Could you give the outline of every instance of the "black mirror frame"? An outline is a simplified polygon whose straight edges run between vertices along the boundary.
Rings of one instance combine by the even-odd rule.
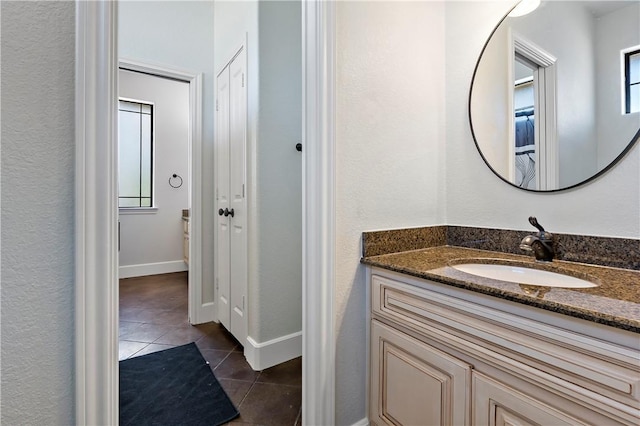
[[[513,187],[517,188],[524,191],[535,193],[555,193],[572,189],[586,184],[595,180],[609,171],[623,159],[631,150],[640,138],[640,127],[627,145],[618,156],[611,161],[608,165],[590,177],[573,185],[561,188],[550,190],[537,190],[519,187],[502,176],[490,165],[479,146],[473,125],[471,106],[471,102],[473,91],[473,87],[480,62],[487,47],[493,36],[500,26],[508,16],[511,11],[519,4],[517,2],[504,16],[495,27],[490,34],[481,51],[475,66],[470,85],[468,101],[468,115],[471,132],[476,147],[482,159],[486,165],[499,179]]]

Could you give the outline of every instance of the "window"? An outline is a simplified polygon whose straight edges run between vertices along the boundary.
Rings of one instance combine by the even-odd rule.
[[[119,137],[118,141],[119,153],[119,207],[127,208],[153,207],[152,195],[153,187],[153,104],[136,102],[125,100],[119,100]]]
[[[625,113],[629,114],[630,113],[640,112],[640,49],[633,51],[624,54],[625,76],[625,98],[626,104],[625,109]]]

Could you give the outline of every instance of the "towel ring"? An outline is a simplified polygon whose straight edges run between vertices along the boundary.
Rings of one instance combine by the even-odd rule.
[[[169,179],[168,181],[170,186],[173,188],[179,188],[182,186],[183,182],[183,181],[182,177],[174,173]]]

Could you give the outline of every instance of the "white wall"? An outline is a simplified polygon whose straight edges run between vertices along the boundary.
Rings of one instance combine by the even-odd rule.
[[[3,2],[1,6],[2,145],[1,190],[2,253],[1,258],[2,281],[1,298],[1,386],[2,390],[0,423],[7,425],[29,424],[40,425],[74,424],[74,153],[75,149],[74,120],[74,50],[75,6],[73,2]]]
[[[513,139],[509,134],[511,121],[513,114],[509,109],[510,103],[511,89],[509,83],[509,67],[507,59],[509,55],[509,31],[507,25],[501,25],[492,36],[492,41],[486,47],[483,53],[482,61],[476,70],[471,107],[473,118],[474,133],[482,148],[483,155],[487,161],[497,173],[508,179],[510,172],[510,164],[515,160],[510,157],[510,151],[505,144]],[[465,84],[459,84],[468,89],[470,84],[463,80]],[[491,104],[492,108],[485,108],[486,104]]]
[[[626,158],[612,170],[593,182],[573,190],[556,193],[529,193],[516,189],[497,179],[483,162],[473,144],[466,109],[468,86],[459,82],[470,82],[474,67],[483,44],[497,22],[509,10],[510,2],[446,2],[446,62],[447,74],[446,87],[447,141],[446,182],[447,224],[529,230],[527,216],[534,215],[551,232],[635,238],[640,237],[640,148],[636,145]]]
[[[214,231],[214,190],[213,152],[214,137],[213,122],[214,111],[213,96],[215,76],[214,69],[213,46],[214,30],[213,1],[121,1],[119,5],[118,21],[119,57],[163,65],[196,73],[203,73],[203,84],[202,175],[203,180],[202,191],[202,251],[203,303],[212,302],[214,298],[214,272],[213,267],[214,249],[212,236]]]
[[[259,5],[259,56],[260,60],[258,128],[257,141],[257,203],[256,207],[258,240],[257,263],[257,299],[261,307],[254,320],[255,332],[252,337],[261,343],[302,330],[302,181],[301,168],[302,156],[295,148],[296,143],[301,142],[302,128],[302,112],[301,1],[261,1]]]
[[[130,211],[120,208],[120,250],[119,255],[120,277],[157,273],[160,266],[161,270],[174,272],[188,270],[183,260],[183,232],[182,209],[188,208],[190,178],[189,163],[189,100],[190,90],[189,83],[120,69],[119,76],[119,96],[132,99],[154,103],[153,118],[154,127],[153,152],[153,205],[158,209],[152,212]],[[171,179],[173,174],[180,176],[182,180],[179,188],[170,187],[170,179],[175,187],[181,181],[177,178]]]
[[[361,255],[360,240],[362,231],[444,224],[444,151],[445,147],[444,36],[444,5],[440,2],[388,2],[337,2],[336,7],[337,54],[336,121],[336,256],[335,321],[337,337],[336,348],[336,425],[349,425],[365,417],[366,385],[366,301],[364,269],[359,261]]]
[[[640,127],[640,112],[629,114],[622,114],[623,94],[621,87],[621,77],[625,71],[621,63],[620,54],[621,50],[640,45],[640,28],[638,24],[640,13],[640,4],[636,2],[603,17],[596,21],[597,76],[598,118],[598,167],[601,169],[607,166],[624,148],[630,141]]]

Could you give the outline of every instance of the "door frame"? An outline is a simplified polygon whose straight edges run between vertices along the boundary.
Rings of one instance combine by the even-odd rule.
[[[302,425],[335,425],[335,355],[336,351],[335,306],[336,221],[335,206],[335,68],[336,47],[335,42],[335,0],[302,0],[302,54],[303,116],[302,215],[302,376]]]
[[[118,354],[117,166],[116,128],[118,55],[117,50],[117,1],[99,1],[91,2],[76,0],[75,125],[76,129],[75,206],[75,388],[76,424],[118,424],[119,383]],[[303,85],[303,314],[303,424],[335,424],[335,335],[334,312],[335,258],[335,142],[334,138],[335,46],[335,5],[333,1],[302,1]]]
[[[190,228],[189,241],[188,307],[188,313],[190,324],[197,324],[212,321],[216,318],[215,303],[207,303],[204,309],[202,302],[202,165],[202,107],[203,103],[202,88],[203,75],[198,73],[124,58],[120,58],[117,68],[175,80],[189,84],[189,128],[188,157],[190,178],[189,183],[189,199],[190,213],[189,224]]]
[[[515,77],[514,62],[517,54],[539,67],[534,72],[534,94],[536,110],[535,136],[536,184],[536,190],[547,190],[557,188],[559,184],[559,157],[557,137],[557,58],[516,32],[510,30],[508,34],[507,79],[509,83],[507,108],[510,113],[514,110],[514,85]],[[509,168],[510,182],[515,182],[515,123],[512,118],[509,122]]]

